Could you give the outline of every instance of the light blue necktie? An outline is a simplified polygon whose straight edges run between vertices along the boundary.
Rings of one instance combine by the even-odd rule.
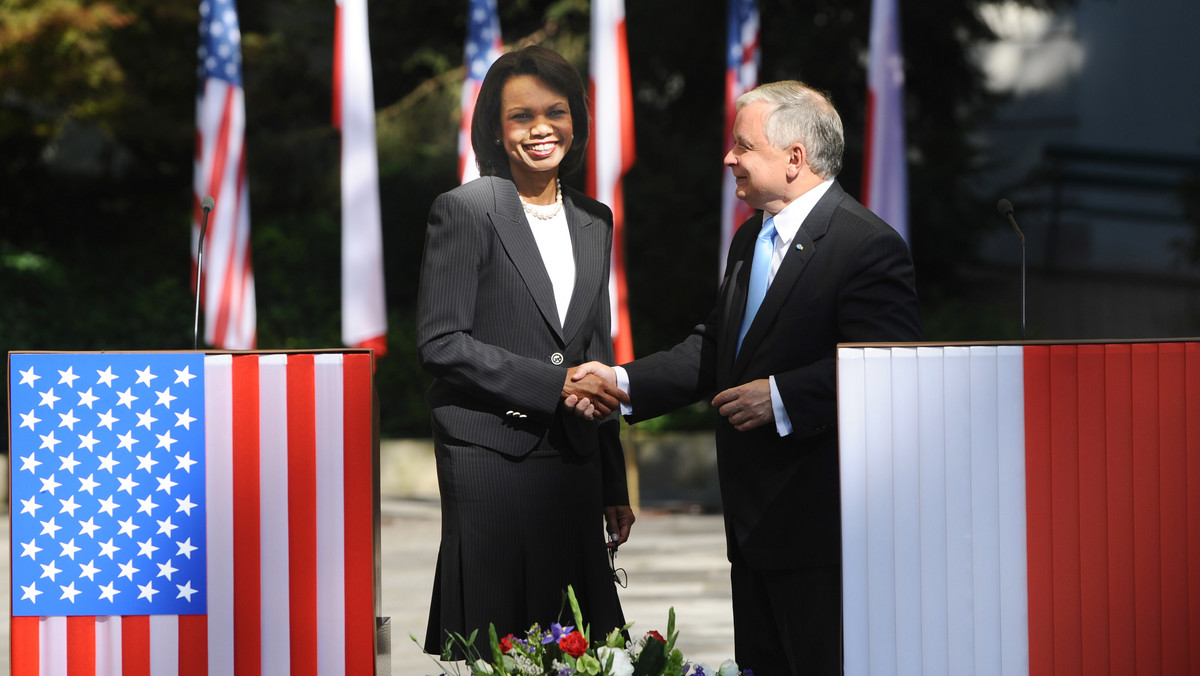
[[[739,333],[737,346],[739,351],[743,340],[765,296],[769,283],[769,273],[774,250],[774,237],[776,233],[772,217],[765,220],[756,241],[750,276],[746,306]]]

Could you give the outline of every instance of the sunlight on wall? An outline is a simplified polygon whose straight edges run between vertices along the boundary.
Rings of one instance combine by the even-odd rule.
[[[979,48],[977,57],[986,76],[988,87],[991,91],[1024,95],[1062,87],[1083,68],[1086,58],[1085,50],[1077,38],[1074,21],[1071,17],[1057,16],[1045,10],[1019,6],[1013,2],[999,2],[983,5],[980,10],[981,17],[998,36],[997,42]]]

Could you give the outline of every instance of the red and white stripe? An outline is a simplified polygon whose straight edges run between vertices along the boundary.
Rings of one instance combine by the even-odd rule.
[[[193,276],[196,272],[196,259],[202,219],[201,201],[205,195],[215,198],[215,207],[209,216],[204,247],[202,299],[205,310],[205,343],[223,349],[253,349],[256,344],[256,317],[255,290],[250,251],[250,218],[244,139],[245,121],[243,89],[223,80],[208,78],[202,84],[201,95],[197,101],[197,127],[194,184],[192,246]]]
[[[736,101],[741,95],[757,86],[760,55],[759,34],[759,16],[755,2],[744,0],[728,0],[728,12],[725,97],[725,140],[727,149],[733,146],[733,128],[736,117]],[[754,214],[754,209],[736,197],[736,181],[731,171],[725,169],[722,187],[721,236],[718,255],[719,265],[719,278],[724,275],[728,249],[737,228]]]
[[[13,676],[109,675],[194,676],[374,674],[375,657],[372,396],[372,358],[368,352],[353,353],[212,355],[205,358],[208,614],[191,616],[61,617],[12,617]]]
[[[635,161],[635,146],[632,90],[629,65],[623,0],[593,0],[591,14],[590,85],[593,131],[588,148],[587,190],[589,195],[609,206],[613,210],[614,224],[610,281],[610,301],[612,308],[612,333],[617,363],[630,362],[634,356],[629,318],[625,264],[624,230],[625,224],[622,178]]]
[[[841,348],[838,363],[842,487],[845,674],[1193,674],[1200,650],[1200,342],[1059,345]]]
[[[334,126],[340,128],[342,136],[341,172],[342,264],[342,339],[345,346],[371,348],[380,356],[386,353],[387,321],[374,101],[366,0],[337,0],[335,23],[334,86]]]

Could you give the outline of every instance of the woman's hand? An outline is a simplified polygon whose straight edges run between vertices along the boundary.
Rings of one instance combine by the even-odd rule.
[[[623,506],[609,506],[604,508],[604,515],[606,523],[606,529],[610,537],[607,546],[611,549],[617,548],[628,540],[631,528],[636,519],[632,509],[628,505]]]
[[[571,367],[567,372],[561,396],[569,408],[574,408],[578,414],[588,419],[607,417],[614,410],[618,410],[620,403],[629,403],[628,395],[615,386],[615,376],[611,382],[592,371],[582,375],[577,375],[577,371],[584,367]]]

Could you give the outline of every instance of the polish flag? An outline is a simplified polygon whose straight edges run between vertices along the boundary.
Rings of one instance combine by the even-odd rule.
[[[1200,342],[1141,343],[918,347],[841,347],[837,360],[842,504],[845,674],[1189,674],[1200,661]]]
[[[635,160],[633,104],[626,35],[623,0],[592,0],[590,59],[591,66],[590,91],[593,131],[588,149],[587,193],[613,210],[614,224],[609,288],[612,311],[612,332],[616,361],[621,364],[634,359],[629,317],[624,259],[624,207],[622,179]]]
[[[872,0],[868,76],[868,105],[862,203],[891,226],[909,242],[907,180],[904,111],[904,69],[898,13],[898,0]]]
[[[342,339],[345,346],[374,349],[376,356],[385,355],[387,322],[374,101],[366,0],[338,0],[336,9],[334,62],[333,123],[342,133],[341,183],[342,247]]]

